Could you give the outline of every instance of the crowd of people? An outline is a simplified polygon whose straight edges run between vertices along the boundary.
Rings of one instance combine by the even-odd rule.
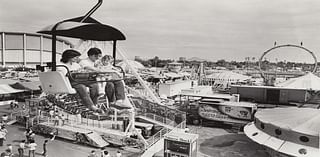
[[[21,140],[17,148],[17,156],[20,157],[25,157],[25,150],[28,149],[29,149],[28,156],[31,157],[35,157],[35,153],[37,146],[37,145],[34,138],[35,137],[35,133],[33,132],[31,128],[29,128],[24,132],[26,139],[27,140]],[[8,145],[7,143],[7,149],[6,147],[5,151],[0,154],[0,157],[11,157],[16,156],[13,151],[13,145],[9,143]],[[5,126],[0,126],[2,127],[1,132],[5,132],[7,135],[7,130],[3,127]],[[0,143],[1,148],[3,146],[3,142],[2,140]],[[41,154],[45,157],[47,157],[46,153]],[[46,150],[46,146],[44,146],[43,149]],[[3,141],[6,139],[4,135]],[[45,140],[45,142],[46,144],[48,140]]]
[[[17,147],[16,149],[17,151],[14,150],[14,147],[15,146],[9,143],[7,144],[6,145],[5,151],[0,154],[0,157],[24,157],[29,156],[27,157],[32,157],[39,156],[35,154],[39,154],[44,157],[48,157],[48,145],[49,141],[53,141],[54,137],[49,140],[50,139],[46,139],[43,141],[42,148],[42,152],[40,153],[36,153],[36,152],[38,145],[35,140],[36,135],[31,128],[28,128],[24,133],[26,139],[22,140],[19,141],[19,144],[15,145]],[[88,157],[123,157],[121,152],[119,151],[110,153],[106,148],[101,148],[100,152],[93,150],[89,153]],[[8,133],[8,132],[3,125],[0,130],[2,132]],[[0,147],[4,147],[3,142],[1,144],[0,142]]]

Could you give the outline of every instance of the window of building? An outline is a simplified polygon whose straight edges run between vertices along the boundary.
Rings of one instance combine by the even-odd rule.
[[[40,37],[38,36],[27,36],[26,39],[26,45],[27,45],[26,49],[29,50],[40,50]]]
[[[34,62],[32,63],[36,62],[40,62],[40,50],[27,50],[26,53],[26,62]]]
[[[6,50],[5,53],[5,61],[8,62],[19,63],[23,63],[23,50]]]
[[[44,37],[43,40],[43,50],[47,51],[51,51],[52,49],[52,40],[49,38]]]
[[[5,37],[5,45],[6,43],[5,48],[8,50],[12,49],[16,50],[19,49],[23,49],[23,35],[21,34],[18,35],[14,34],[6,34]]]

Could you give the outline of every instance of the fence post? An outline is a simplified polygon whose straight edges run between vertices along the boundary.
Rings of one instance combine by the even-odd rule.
[[[12,120],[13,114],[11,111],[10,116],[10,120]]]
[[[101,128],[100,116],[98,116],[98,127]]]
[[[152,146],[155,142],[154,143],[155,139],[155,136],[153,136],[152,139],[152,144],[151,144]]]
[[[87,126],[89,126],[89,124],[88,117],[86,117],[87,122]],[[87,116],[88,116],[88,115],[87,114]]]

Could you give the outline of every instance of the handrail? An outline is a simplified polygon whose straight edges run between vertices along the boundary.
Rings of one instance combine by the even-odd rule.
[[[157,142],[161,140],[164,136],[166,134],[172,131],[172,130],[179,129],[184,129],[186,126],[186,121],[184,121],[174,127],[174,129],[170,129],[165,127],[163,128],[151,137],[150,138],[146,140],[148,144],[149,145],[145,148],[147,149],[149,148]]]
[[[138,113],[137,116],[143,116],[151,119],[158,122],[174,127],[175,122],[174,121],[169,119],[165,117],[162,117],[158,115],[151,113]]]

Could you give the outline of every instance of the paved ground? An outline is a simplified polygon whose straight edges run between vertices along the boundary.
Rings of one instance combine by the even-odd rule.
[[[203,157],[265,157],[269,157],[262,147],[249,139],[243,134],[239,134],[231,133],[225,130],[226,129],[207,127],[189,126],[190,132],[199,134],[199,143],[201,155],[198,156]],[[82,145],[74,144],[70,141],[59,139],[53,140],[55,141],[50,141],[48,145],[48,153],[49,157],[87,157],[90,151],[93,150],[99,151],[98,149],[87,146]],[[19,140],[25,139],[23,134],[24,130],[25,130],[23,126],[16,125],[12,125],[7,127],[9,132],[5,144],[13,144],[14,153],[17,153],[18,144]],[[140,156],[140,155],[131,151],[124,150],[120,148],[108,147],[107,149],[113,156],[117,150],[122,150],[124,157],[136,157]],[[37,152],[36,150],[37,156],[41,156],[43,140],[48,139],[47,137],[37,135],[35,138],[38,145]],[[0,116],[8,112],[8,106],[0,106]],[[0,152],[2,152],[6,149],[6,145],[0,148]],[[163,153],[156,153],[162,157]],[[27,152],[25,154],[27,157]]]
[[[68,141],[61,139],[57,139],[52,141],[49,140],[49,142],[47,146],[48,148],[48,157],[87,157],[89,153],[91,150],[95,150],[100,153],[99,149],[88,146],[77,144],[72,143],[72,141]],[[6,144],[12,144],[13,146],[13,153],[17,154],[18,152],[17,150],[19,142],[20,141],[25,139],[24,133],[25,129],[24,126],[16,125],[11,125],[7,126],[7,128],[8,132],[7,136],[7,140],[5,141],[4,146],[0,147],[0,153],[1,153],[7,148]],[[121,151],[124,157],[139,157],[138,153],[133,152],[134,150],[130,151],[126,150],[121,149],[123,148],[113,147],[107,147],[107,150],[111,153],[112,157],[115,156],[117,150]],[[36,152],[36,156],[43,156],[41,155],[42,149],[43,151],[42,145],[45,139],[49,139],[49,137],[42,136],[38,135],[36,135],[35,140],[38,145]],[[8,106],[0,106],[0,116],[4,114],[9,112],[8,110]],[[27,152],[25,152],[25,156],[28,156]]]
[[[269,157],[269,156],[262,147],[249,139],[245,134],[241,133],[238,134],[229,132],[224,129],[220,128],[203,127],[195,126],[189,126],[190,132],[199,134],[200,152],[207,155],[211,157]]]

